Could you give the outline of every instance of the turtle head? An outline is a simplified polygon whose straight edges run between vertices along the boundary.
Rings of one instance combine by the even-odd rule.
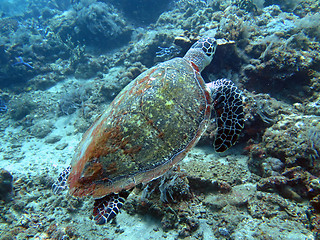
[[[196,70],[200,72],[208,65],[209,65],[212,60],[215,53],[216,48],[218,44],[215,38],[209,37],[204,37],[206,38],[202,38],[192,45],[191,47],[186,54],[185,53],[184,59],[191,63],[191,64]]]

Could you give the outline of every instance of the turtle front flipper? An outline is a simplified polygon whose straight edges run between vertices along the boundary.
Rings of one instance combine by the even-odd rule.
[[[220,79],[218,80],[207,84],[207,86],[211,92],[213,107],[215,111],[215,116],[217,124],[218,129],[216,134],[214,143],[214,147],[217,152],[223,152],[235,144],[244,126],[243,99],[241,92],[230,80],[224,79]]]
[[[129,192],[127,191],[123,191],[118,194],[113,193],[106,196],[102,198],[98,199],[95,200],[94,205],[93,214],[94,220],[98,225],[102,225],[108,222],[114,218],[119,212],[129,194]]]
[[[61,172],[58,178],[54,183],[52,186],[52,190],[54,194],[58,194],[68,187],[67,182],[67,180],[69,176],[71,168],[71,166],[69,166]]]

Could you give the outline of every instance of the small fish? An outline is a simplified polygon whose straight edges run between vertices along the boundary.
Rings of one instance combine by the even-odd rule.
[[[22,64],[32,69],[35,68],[28,63],[24,62],[24,61],[20,55],[18,58],[18,61],[15,63],[11,65],[14,66]]]

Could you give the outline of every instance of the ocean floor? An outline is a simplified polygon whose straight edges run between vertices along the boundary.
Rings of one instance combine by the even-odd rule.
[[[47,115],[54,117],[52,131],[43,138],[31,137],[22,126],[16,126],[4,117],[0,119],[2,126],[0,133],[1,137],[0,167],[12,173],[14,190],[7,201],[2,201],[0,206],[1,220],[0,225],[1,239],[176,239],[180,238],[193,239],[299,239],[315,239],[312,232],[308,229],[307,202],[298,202],[286,199],[276,193],[257,191],[257,184],[260,177],[251,172],[248,167],[249,157],[241,154],[242,146],[237,145],[226,153],[218,154],[209,146],[195,147],[181,163],[178,171],[184,175],[180,178],[187,183],[190,196],[185,199],[174,200],[170,198],[167,203],[159,201],[159,194],[151,193],[148,198],[142,197],[143,190],[134,190],[129,197],[122,211],[112,223],[101,226],[95,225],[91,215],[93,202],[91,198],[77,199],[68,195],[66,190],[58,195],[54,195],[51,190],[51,186],[60,173],[70,162],[75,149],[82,135],[74,126],[76,119],[80,117],[83,109],[78,109],[70,115]],[[47,92],[47,98],[52,98],[67,83],[76,79],[68,79],[59,83]]]

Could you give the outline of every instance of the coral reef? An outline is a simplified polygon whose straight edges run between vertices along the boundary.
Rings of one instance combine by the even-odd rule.
[[[304,116],[291,114],[293,115],[285,115],[281,116],[280,120],[271,127],[266,130],[263,136],[263,141],[262,143],[267,153],[274,157],[280,158],[285,162],[286,166],[300,165],[304,167],[314,174],[319,176],[320,170],[318,166],[319,157],[317,149],[318,134],[314,134],[314,131],[318,132],[319,126],[318,127],[319,117],[315,116]]]
[[[68,115],[71,114],[77,110],[75,109],[81,108],[88,97],[87,89],[83,86],[74,86],[73,88],[69,88],[61,97],[61,99],[59,102],[59,108],[62,114]]]
[[[15,121],[21,120],[31,113],[31,111],[35,109],[36,107],[35,103],[32,100],[28,95],[24,95],[22,98],[18,99],[12,99],[10,102],[10,109],[9,113],[12,118],[12,119],[17,120]],[[22,105],[21,103],[21,99],[23,103]]]
[[[89,0],[73,1],[53,0],[54,1],[4,1],[0,7],[0,145],[1,173],[0,230],[2,239],[141,239],[141,237],[163,239],[243,239],[320,239],[320,233],[320,118],[320,58],[319,31],[320,9],[318,0],[287,1],[261,0],[196,0],[155,1],[119,0],[103,1]],[[175,170],[145,186],[138,186],[130,196],[117,220],[106,226],[94,226],[88,214],[91,210],[92,200],[61,195],[53,196],[50,189],[58,172],[68,164],[81,135],[119,92],[142,72],[158,63],[183,54],[202,34],[235,41],[231,44],[218,47],[213,62],[201,73],[207,82],[222,78],[232,79],[245,94],[245,128],[237,146],[226,153],[215,155],[211,146],[216,124],[213,120],[199,144]]]
[[[77,18],[77,25],[79,28],[80,34],[89,44],[92,43],[97,44],[101,46],[109,45],[118,43],[122,41],[130,36],[130,29],[124,19],[121,13],[116,10],[112,5],[105,3],[101,2],[97,2],[81,9],[78,14]]]
[[[188,180],[183,172],[179,172],[177,169],[167,173],[159,179],[153,181],[146,186],[139,192],[135,191],[135,196],[129,198],[124,207],[131,214],[137,213],[140,214],[149,214],[160,221],[163,229],[166,231],[179,227],[179,235],[183,235],[184,237],[189,236],[198,228],[197,220],[189,213],[189,214],[184,211],[185,207],[185,202],[193,198],[192,197]]]

